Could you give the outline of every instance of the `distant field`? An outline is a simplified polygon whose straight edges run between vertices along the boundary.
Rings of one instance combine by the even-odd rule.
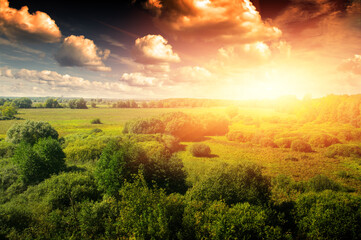
[[[104,131],[113,134],[120,134],[123,128],[125,122],[132,119],[156,116],[164,113],[180,111],[190,113],[204,113],[208,112],[219,113],[224,113],[224,108],[147,108],[143,109],[119,108],[101,108],[75,109],[64,108],[62,109],[20,109],[19,112],[18,117],[25,120],[0,121],[0,138],[4,138],[6,136],[6,132],[13,124],[25,121],[26,120],[47,121],[59,132],[60,136],[64,136],[68,134],[83,131],[87,131],[94,128],[100,128]],[[99,118],[103,124],[99,125],[90,124],[90,121],[95,118]]]

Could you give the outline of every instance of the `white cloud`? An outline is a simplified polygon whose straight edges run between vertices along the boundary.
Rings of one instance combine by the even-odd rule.
[[[112,91],[114,92],[119,91],[123,92],[126,91],[134,91],[134,88],[130,88],[128,85],[117,82],[112,82],[90,81],[85,79],[81,77],[72,76],[67,74],[62,75],[54,71],[46,70],[41,71],[25,69],[15,70],[4,68],[0,69],[0,77],[4,77],[17,79],[34,84],[38,84],[38,86],[46,86],[52,90],[59,89],[73,91],[79,90]]]
[[[347,72],[350,72],[356,74],[361,75],[361,55],[357,55],[357,54],[352,58],[351,58],[343,60],[342,64],[339,66],[339,70]]]
[[[103,60],[106,60],[110,54],[110,50],[106,49],[103,51],[98,49],[98,48],[91,39],[87,39],[83,36],[76,36],[72,35],[66,38],[65,38],[59,50],[55,56],[56,61],[62,66],[72,66],[85,67],[90,70],[97,71],[105,71],[103,72],[111,71],[111,68],[104,65]]]
[[[0,0],[0,32],[6,36],[10,39],[17,40],[34,40],[51,43],[60,41],[61,33],[58,27],[55,23],[55,21],[50,18],[50,16],[43,12],[38,11],[34,14],[30,14],[28,11],[28,7],[24,6],[19,10],[9,7],[9,3],[8,0]]]
[[[163,63],[180,62],[180,58],[179,58],[178,54],[174,53],[171,45],[169,45],[167,40],[160,35],[148,35],[141,38],[136,39],[135,44],[133,50],[133,57],[136,62],[144,64],[158,64]]]
[[[146,76],[142,73],[138,72],[134,72],[136,73],[124,73],[120,79],[120,81],[124,82],[130,86],[145,87],[151,87],[158,86],[162,83],[156,77],[152,77]]]
[[[206,69],[202,67],[196,66],[185,66],[174,70],[172,76],[172,80],[176,83],[180,83],[185,82],[194,83],[209,82],[213,80],[213,76],[211,72]]]

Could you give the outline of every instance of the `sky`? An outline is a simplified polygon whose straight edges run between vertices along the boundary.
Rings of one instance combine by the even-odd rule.
[[[0,0],[0,96],[37,96],[135,99],[190,98],[245,99],[273,99],[285,95],[321,97],[330,94],[361,94],[361,0],[151,0],[145,0],[101,1],[78,1]]]

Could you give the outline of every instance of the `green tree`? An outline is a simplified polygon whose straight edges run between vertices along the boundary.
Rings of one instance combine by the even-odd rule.
[[[40,121],[31,121],[27,121],[23,123],[15,124],[7,131],[7,141],[17,144],[23,141],[23,142],[31,144],[35,144],[39,138],[47,138],[49,137],[54,139],[58,139],[58,133],[49,123]]]
[[[33,147],[28,143],[23,142],[19,144],[15,152],[13,159],[14,163],[18,166],[20,175],[24,183],[31,184],[37,183],[51,176],[51,174],[56,174],[65,169],[66,167],[64,157],[65,159],[65,155],[58,141],[54,139],[50,138],[43,138],[38,141]]]
[[[58,103],[57,99],[49,98],[45,101],[44,105],[46,109],[47,108],[61,108],[60,104]]]
[[[261,172],[261,168],[257,165],[253,164],[231,165],[227,165],[223,165],[213,169],[204,177],[193,186],[187,193],[190,199],[210,201],[221,200],[230,205],[238,203],[247,202],[254,204],[263,204],[267,203],[270,197],[270,182],[268,178],[263,176]]]
[[[32,100],[28,98],[24,97],[22,98],[18,98],[13,101],[15,105],[19,108],[31,108],[32,104]]]
[[[5,102],[4,105],[0,106],[0,120],[1,118],[6,119],[13,119],[17,113],[17,112],[15,104],[13,104],[9,102]]]

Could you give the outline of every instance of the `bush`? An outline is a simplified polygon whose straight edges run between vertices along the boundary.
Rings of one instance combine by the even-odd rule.
[[[57,99],[49,98],[45,101],[44,106],[46,108],[61,108],[60,104],[58,103]]]
[[[212,114],[207,114],[197,117],[202,124],[203,124],[204,131],[204,135],[207,136],[216,136],[225,135],[229,130],[229,121],[224,117],[219,116]]]
[[[230,207],[221,201],[217,201],[213,202],[208,206],[200,202],[192,201],[186,207],[183,221],[185,226],[185,239],[282,239],[282,235],[280,227],[276,227],[272,226],[267,211],[259,206],[250,205],[249,203],[239,203]]]
[[[338,191],[342,191],[347,190],[339,184],[328,178],[327,176],[323,175],[316,175],[315,177],[311,178],[308,182],[308,186],[309,190],[317,192],[320,192],[326,190]]]
[[[326,151],[325,154],[325,156],[332,158],[337,157],[335,156],[350,157],[360,157],[361,155],[361,149],[358,145],[352,144],[334,144],[336,145],[329,146]]]
[[[5,158],[12,157],[13,154],[15,149],[15,145],[11,143],[4,141],[0,141],[0,158]]]
[[[182,232],[182,223],[184,204],[182,196],[178,195],[167,196],[162,190],[148,188],[144,180],[137,178],[134,183],[126,183],[120,192],[121,200],[119,203],[119,212],[117,212],[116,227],[117,238],[132,239],[176,239]]]
[[[82,98],[78,99],[73,99],[68,102],[69,108],[74,109],[88,109],[87,104],[86,106],[87,102]]]
[[[291,149],[294,151],[301,152],[312,152],[312,149],[310,145],[306,142],[302,140],[294,140],[291,145]]]
[[[298,227],[299,235],[297,239],[361,239],[361,198],[358,196],[353,196],[349,194],[329,191],[325,191],[321,193],[311,193],[305,194],[297,199],[295,209],[296,209],[295,214],[296,222]]]
[[[340,143],[340,141],[335,137],[325,134],[321,134],[317,135],[314,135],[310,137],[309,142],[313,147],[323,148],[328,147],[334,144]]]
[[[164,125],[162,121],[158,119],[154,118],[150,118],[148,119],[142,119],[126,122],[125,127],[124,125],[123,133],[142,134],[147,134],[164,133]]]
[[[58,133],[49,123],[40,121],[39,122],[35,121],[29,121],[29,120],[23,123],[14,124],[7,132],[7,141],[17,144],[18,143],[23,142],[31,144],[35,144],[40,138],[47,138],[49,137],[54,139],[58,139]]]
[[[65,155],[58,141],[50,138],[45,139],[41,139],[33,146],[27,143],[23,142],[19,144],[15,151],[13,159],[14,163],[19,167],[19,172],[22,179],[24,183],[31,184],[37,183],[49,177],[53,174],[56,174],[65,169],[66,167],[64,157],[65,159]]]
[[[290,148],[293,140],[295,139],[293,138],[278,138],[280,139],[276,139],[275,142],[276,145],[281,148]]]
[[[175,112],[173,113],[168,113],[161,116],[161,120],[163,121],[165,128],[165,133],[170,134],[178,138],[182,141],[198,141],[204,137],[205,131],[203,126],[199,119],[191,115],[180,112]]]
[[[263,147],[265,147],[278,148],[277,144],[275,144],[275,142],[270,138],[261,138],[260,141],[260,145]]]
[[[209,201],[221,200],[230,205],[243,202],[248,202],[252,204],[263,204],[269,201],[270,195],[270,180],[262,175],[260,167],[254,164],[244,164],[242,165],[223,165],[217,168],[212,169],[209,173],[194,185],[187,193],[190,199]]]
[[[102,124],[101,120],[98,118],[91,120],[91,124]]]
[[[196,144],[192,144],[189,148],[189,150],[192,155],[196,157],[209,157],[211,152],[211,150],[209,146],[203,143],[194,143]]]

